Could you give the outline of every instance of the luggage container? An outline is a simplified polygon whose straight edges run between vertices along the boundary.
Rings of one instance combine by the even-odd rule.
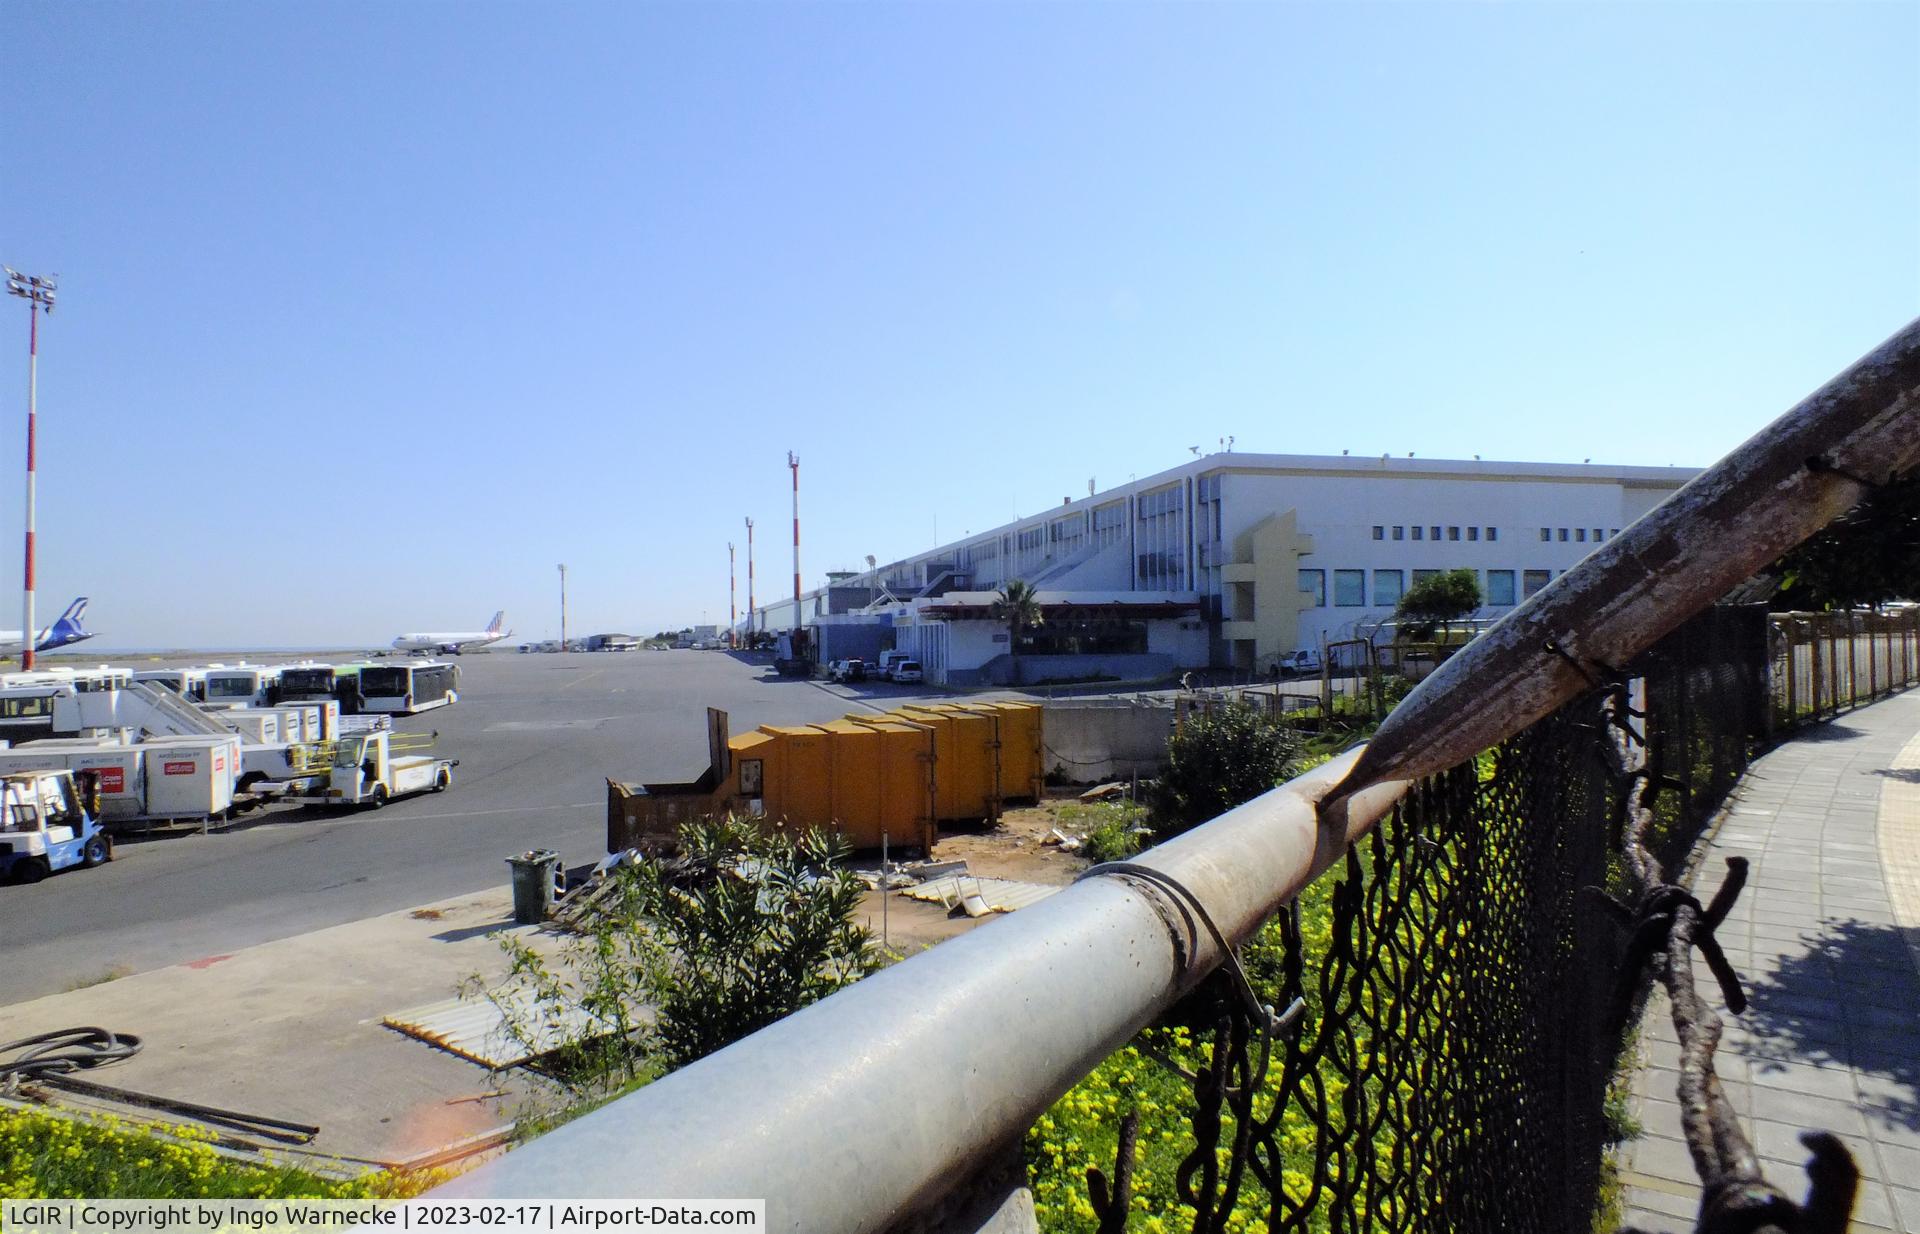
[[[170,737],[151,739],[134,748],[144,751],[146,779],[146,816],[154,818],[202,819],[224,815],[234,804],[234,786],[241,769],[241,740],[237,734],[224,737]]]
[[[266,710],[280,716],[280,736],[284,741],[306,743],[335,739],[334,722],[338,715],[338,703],[330,699],[324,703],[285,703]]]
[[[262,709],[238,708],[221,710],[213,713],[219,722],[242,737],[244,743],[253,745],[276,744],[282,741],[282,717],[275,711]]]

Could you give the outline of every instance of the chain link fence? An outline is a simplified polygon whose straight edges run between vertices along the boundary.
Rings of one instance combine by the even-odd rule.
[[[1682,955],[1696,947],[1714,961],[1711,927],[1732,903],[1703,910],[1681,886],[1696,842],[1776,722],[1778,627],[1761,608],[1714,608],[1668,636],[1624,672],[1468,764],[1423,782],[1346,857],[1328,907],[1292,907],[1272,927],[1282,956],[1254,1000],[1298,1009],[1289,1030],[1272,1041],[1224,976],[1192,997],[1172,1017],[1204,1028],[1191,1057],[1193,1150],[1180,1166],[1179,1195],[1196,1231],[1588,1231],[1606,1207],[1606,1151],[1622,1132],[1609,1100],[1650,973],[1674,986],[1666,949],[1678,930]],[[1703,1184],[1720,1189],[1735,1181],[1775,1217],[1799,1208],[1741,1171],[1753,1158],[1730,1149]],[[1735,1120],[1716,1117],[1709,1042],[1690,1096],[1707,1128]],[[1859,672],[1827,706],[1867,701],[1851,690],[1900,683],[1900,674]],[[1131,1229],[1103,1178],[1101,1230]],[[1694,999],[1688,963],[1684,1010],[1703,1022],[1714,1014]],[[1727,971],[1721,997],[1739,1007],[1738,977]]]

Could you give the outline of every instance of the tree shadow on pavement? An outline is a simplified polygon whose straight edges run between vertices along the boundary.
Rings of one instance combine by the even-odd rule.
[[[1791,735],[1794,741],[1807,742],[1833,742],[1857,739],[1867,735],[1865,731],[1857,728],[1850,727],[1837,721],[1811,725]]]
[[[1750,1009],[1739,1019],[1754,1041],[1750,1050],[1756,1081],[1791,1062],[1850,1067],[1859,1073],[1859,1103],[1863,1117],[1920,1130],[1920,964],[1915,960],[1920,933],[1891,924],[1836,918],[1803,937],[1800,951],[1784,957],[1775,971],[1749,980]]]

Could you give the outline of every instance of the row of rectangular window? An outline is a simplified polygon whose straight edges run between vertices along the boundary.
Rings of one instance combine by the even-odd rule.
[[[1589,528],[1576,528],[1570,529],[1563,526],[1557,529],[1558,542],[1589,542]],[[1591,542],[1601,542],[1620,534],[1620,529],[1611,529],[1603,533],[1603,529],[1596,527],[1591,529]],[[1555,538],[1554,533],[1556,529],[1548,527],[1539,528],[1541,542],[1552,542]]]
[[[1484,604],[1490,607],[1507,607],[1517,603],[1515,587],[1518,578],[1521,598],[1530,596],[1546,586],[1552,577],[1552,570],[1506,570],[1485,570]],[[1361,569],[1335,569],[1334,574],[1333,607],[1367,607],[1366,571]],[[1373,607],[1396,606],[1404,593],[1407,572],[1395,569],[1375,569],[1373,573]],[[1299,590],[1312,596],[1310,607],[1327,607],[1326,571],[1321,569],[1300,569]],[[1412,569],[1412,583],[1417,584],[1443,572],[1436,569]]]
[[[1411,540],[1418,541],[1429,538],[1440,542],[1444,538],[1450,541],[1459,541],[1463,539],[1463,528],[1459,526],[1432,525],[1428,526],[1415,525],[1410,528]],[[1479,541],[1483,538],[1490,542],[1498,540],[1498,528],[1493,526],[1466,526],[1464,530],[1464,538],[1468,541]],[[1391,526],[1391,540],[1398,541],[1408,539],[1408,526]],[[1373,525],[1371,538],[1378,541],[1387,540],[1389,528],[1385,525]]]

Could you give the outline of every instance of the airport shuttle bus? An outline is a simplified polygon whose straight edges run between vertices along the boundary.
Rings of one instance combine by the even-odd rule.
[[[361,712],[412,714],[457,702],[458,668],[450,663],[431,662],[371,665],[360,669],[358,678]]]
[[[16,743],[27,742],[53,735],[54,697],[67,693],[67,688],[62,686],[0,686],[0,739]]]
[[[279,701],[283,703],[316,702],[332,699],[340,704],[341,715],[353,715],[362,713],[358,676],[367,665],[360,662],[336,665],[318,664],[309,662],[282,667],[279,683]]]
[[[206,670],[204,703],[216,705],[252,707],[268,705],[278,700],[279,669],[257,666],[216,667]]]
[[[61,668],[0,674],[0,739],[21,742],[60,735],[55,730],[55,710],[61,701],[79,696],[104,695],[105,710],[111,713],[115,692],[126,688],[132,680],[132,670],[102,666],[96,669]],[[106,725],[110,721],[100,717],[99,724]]]

